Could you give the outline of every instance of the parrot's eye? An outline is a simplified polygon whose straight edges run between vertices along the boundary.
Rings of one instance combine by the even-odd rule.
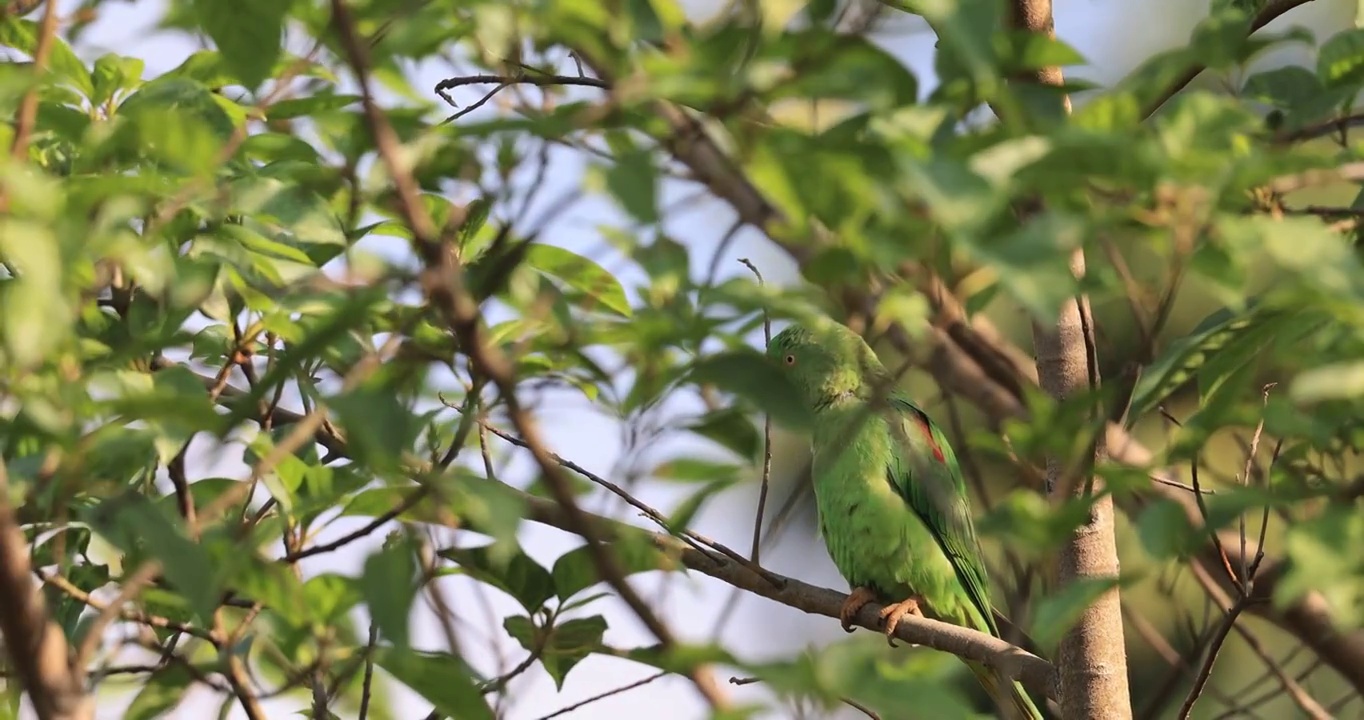
[[[784,359],[787,365],[794,365],[796,361],[795,355],[787,354]]]

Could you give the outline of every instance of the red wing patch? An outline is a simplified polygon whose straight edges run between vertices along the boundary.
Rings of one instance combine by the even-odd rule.
[[[942,449],[933,434],[929,421],[926,416],[919,412],[914,412],[914,418],[916,423],[921,430],[929,446],[933,453],[934,458],[939,462],[945,462],[945,457]]]

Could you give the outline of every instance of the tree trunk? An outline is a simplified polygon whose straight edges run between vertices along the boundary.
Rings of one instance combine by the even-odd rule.
[[[1059,678],[1062,715],[1068,720],[1099,718],[1106,720],[1124,720],[1132,718],[1119,590],[1115,587],[1086,608],[1062,639],[1055,660]],[[1086,334],[1093,327],[1087,298],[1081,296],[1064,304],[1054,328],[1033,324],[1039,380],[1044,390],[1059,400],[1090,389],[1091,369],[1097,382]],[[1076,529],[1057,557],[1057,583],[1062,586],[1087,579],[1116,578],[1119,570],[1114,531],[1114,512],[1111,496],[1104,496],[1094,504],[1088,520]],[[1047,460],[1047,487],[1049,493],[1087,492],[1086,483],[1066,481],[1067,468],[1054,457]],[[1077,249],[1071,257],[1071,270],[1080,278],[1085,272],[1084,251]],[[1103,454],[1102,436],[1096,446],[1096,457]]]

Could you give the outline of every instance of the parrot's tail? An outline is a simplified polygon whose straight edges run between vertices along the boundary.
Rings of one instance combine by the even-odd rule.
[[[1010,720],[1044,720],[1044,717],[1023,688],[1021,684],[1001,675],[996,671],[978,663],[968,662],[971,671],[985,688],[988,694],[1000,707],[1005,709]]]

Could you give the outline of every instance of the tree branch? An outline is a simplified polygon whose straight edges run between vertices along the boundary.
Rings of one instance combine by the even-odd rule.
[[[929,346],[923,366],[944,389],[964,398],[984,412],[990,425],[996,429],[1007,419],[1028,419],[1022,389],[1038,384],[1034,369],[1018,360],[1029,356],[999,334],[989,320],[979,314],[968,319],[961,303],[931,270],[907,263],[918,288],[927,297],[934,314],[929,342],[913,341],[903,329],[892,324],[887,338],[899,352],[920,355]],[[672,134],[659,139],[663,146],[717,197],[730,205],[742,222],[759,229],[800,263],[808,259],[809,251],[783,234],[787,221],[686,111],[659,100],[652,108],[668,122]],[[1271,604],[1256,604],[1249,609],[1303,640],[1326,662],[1350,681],[1358,693],[1364,693],[1364,631],[1340,632],[1321,594],[1309,593],[1282,610]],[[1121,425],[1109,422],[1104,430],[1104,444],[1108,459],[1129,467],[1150,468],[1156,456]],[[1153,469],[1152,495],[1179,503],[1196,528],[1203,524],[1193,497],[1170,469]],[[1267,5],[1251,26],[1256,29],[1309,0],[1278,0]],[[1256,592],[1272,595],[1278,575],[1266,571],[1257,579]],[[853,309],[863,310],[873,306],[873,297],[850,298]],[[1138,510],[1149,498],[1129,494],[1125,509]],[[1170,97],[1192,79],[1192,75],[1171,87]],[[609,81],[597,66],[593,71]],[[590,66],[593,59],[579,52]]]
[[[91,720],[94,716],[95,705],[92,697],[86,693],[69,660],[70,650],[62,628],[49,619],[41,594],[37,593],[32,581],[28,544],[9,501],[11,497],[6,467],[0,462],[0,630],[3,634],[5,648],[40,720]]]
[[[344,0],[331,0],[332,20],[360,89],[365,119],[382,163],[395,187],[400,213],[413,234],[413,247],[425,266],[422,282],[425,295],[443,316],[474,366],[497,387],[510,419],[543,472],[546,483],[574,532],[582,536],[602,577],[666,649],[677,644],[671,632],[629,584],[617,559],[595,538],[582,510],[578,507],[567,474],[548,454],[533,418],[523,409],[517,396],[513,368],[503,353],[481,337],[479,306],[465,286],[463,270],[455,253],[447,246],[423,209],[417,184],[410,170],[400,162],[400,144],[396,133],[376,103],[369,83],[367,50],[358,40]],[[707,702],[717,710],[728,706],[727,699],[707,669],[698,667],[691,678]]]
[[[1250,28],[1252,33],[1264,27],[1274,20],[1291,10],[1313,0],[1271,0],[1261,10],[1252,21]],[[1196,78],[1205,68],[1200,65],[1195,65],[1189,69],[1174,82],[1143,111],[1143,118],[1152,115]]]
[[[666,556],[679,559],[686,567],[751,593],[808,613],[837,619],[846,594],[808,584],[794,578],[776,575],[782,582],[777,585],[738,562],[705,554],[671,536],[649,532],[637,527],[599,516],[583,513],[596,533],[604,539],[619,540],[629,537],[647,539]],[[957,625],[915,616],[905,616],[894,636],[909,643],[927,646],[965,659],[979,662],[1023,683],[1031,692],[1053,699],[1058,696],[1056,675],[1050,663],[1001,639]],[[554,502],[509,488],[526,505],[527,519],[575,533],[573,522],[562,508]],[[855,617],[855,624],[881,633],[878,604],[872,602]]]

